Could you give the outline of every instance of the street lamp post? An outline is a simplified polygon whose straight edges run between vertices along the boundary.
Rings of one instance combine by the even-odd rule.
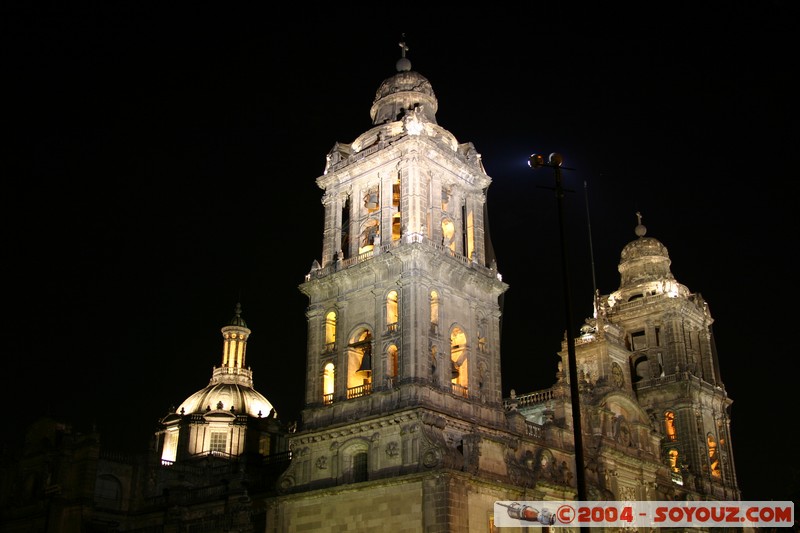
[[[562,186],[561,171],[563,160],[562,155],[555,153],[551,153],[546,163],[542,155],[532,154],[529,159],[529,165],[533,170],[545,166],[554,168],[555,178],[555,191],[557,200],[560,232],[563,286],[565,305],[566,335],[568,356],[568,367],[571,398],[576,469],[577,499],[582,502],[587,500],[585,477],[585,468],[578,380],[574,336],[570,333],[573,323],[571,296],[571,288],[569,277],[567,246],[563,209],[564,190]]]

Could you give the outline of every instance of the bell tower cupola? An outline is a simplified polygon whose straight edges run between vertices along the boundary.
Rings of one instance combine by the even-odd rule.
[[[411,61],[405,56],[409,49],[405,42],[401,42],[402,57],[396,63],[397,74],[385,80],[378,89],[370,113],[374,125],[382,124],[395,121],[407,114],[415,114],[419,119],[436,124],[435,114],[438,108],[438,103],[430,82],[424,76],[412,70]]]

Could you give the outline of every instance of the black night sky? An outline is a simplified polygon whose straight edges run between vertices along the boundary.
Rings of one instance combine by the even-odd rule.
[[[473,142],[493,182],[488,191],[489,227],[501,274],[510,287],[504,299],[502,333],[503,392],[532,392],[553,385],[564,317],[557,208],[551,169],[531,170],[526,163],[531,152],[563,154],[567,236],[576,332],[591,311],[593,284],[605,295],[619,287],[619,252],[634,236],[638,210],[649,233],[668,247],[676,279],[709,302],[725,388],[732,399],[732,442],[740,486],[745,500],[790,500],[798,494],[798,465],[792,454],[798,365],[792,309],[797,281],[798,177],[792,154],[797,151],[797,7],[791,2],[742,3],[741,7],[681,13],[657,9],[634,24],[606,14],[607,22],[551,7],[538,14],[420,16],[410,13],[340,27],[334,20],[351,15],[333,12],[313,22],[261,9],[172,13],[124,8],[85,10],[2,7],[4,120],[3,201],[5,266],[4,377],[8,385],[4,427],[21,428],[44,413],[71,422],[79,429],[96,425],[109,448],[143,450],[167,410],[206,385],[221,357],[221,331],[239,301],[252,334],[246,355],[258,390],[275,405],[280,419],[297,421],[303,403],[307,300],[297,288],[322,250],[322,191],[314,184],[335,141],[348,143],[371,127],[369,110],[378,85],[394,73],[403,31],[413,69],[428,77],[439,101],[437,121],[461,142]]]

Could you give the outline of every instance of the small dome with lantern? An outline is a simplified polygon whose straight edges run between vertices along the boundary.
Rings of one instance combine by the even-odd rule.
[[[202,414],[215,410],[226,410],[236,414],[246,413],[251,416],[260,418],[275,415],[272,404],[260,393],[253,388],[252,370],[245,367],[246,344],[251,332],[241,314],[241,305],[237,304],[234,317],[221,330],[224,340],[222,365],[213,369],[212,376],[208,385],[187,398],[177,409],[177,414]]]
[[[415,71],[411,70],[411,62],[405,55],[408,50],[405,42],[401,42],[402,57],[396,63],[396,74],[382,82],[377,91],[370,113],[374,125],[377,125],[398,120],[404,113],[415,112],[421,119],[436,124],[436,119],[435,115],[438,108],[438,103],[430,82],[427,78]]]
[[[666,246],[657,239],[646,236],[647,229],[642,223],[642,215],[636,212],[638,223],[635,229],[637,239],[630,242],[622,249],[618,269],[621,277],[620,288],[611,295],[611,300],[624,302],[636,297],[666,293],[670,297],[685,296],[689,294],[688,288],[676,281],[670,269],[671,261]]]
[[[246,346],[251,332],[241,315],[241,306],[237,304],[234,317],[221,330],[224,340],[222,365],[213,369],[211,378],[207,386],[191,395],[174,410],[161,419],[157,436],[162,462],[169,464],[176,461],[212,455],[220,457],[236,457],[246,453],[268,454],[282,446],[285,431],[272,404],[260,393],[254,389],[252,369],[245,366]],[[266,448],[259,443],[272,443]]]

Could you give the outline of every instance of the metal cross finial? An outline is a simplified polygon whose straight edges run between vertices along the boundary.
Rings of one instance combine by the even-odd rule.
[[[639,226],[640,225],[642,224],[642,218],[641,213],[637,211],[636,214]]]
[[[403,41],[400,42],[399,45],[401,49],[401,57],[404,58],[406,57],[406,53],[409,49],[405,42],[405,35],[404,33],[400,35],[402,35]]]

